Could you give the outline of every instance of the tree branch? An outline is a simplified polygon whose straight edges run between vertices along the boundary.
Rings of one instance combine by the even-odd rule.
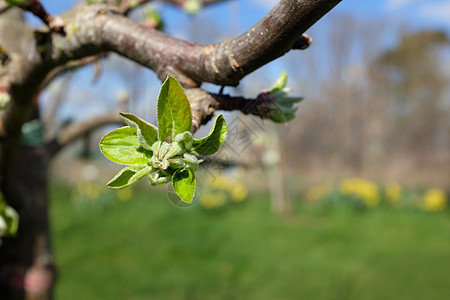
[[[118,11],[102,6],[91,6],[81,13],[74,22],[67,26],[72,29],[72,39],[65,39],[61,37],[55,37],[54,44],[51,55],[56,61],[69,59],[63,55],[78,55],[80,48],[87,49],[86,45],[94,52],[109,50],[125,56],[157,72],[161,79],[165,78],[168,73],[174,75],[186,85],[197,86],[202,82],[209,82],[221,85],[229,85],[236,86],[242,78],[263,65],[277,58],[292,49],[304,48],[310,41],[301,34],[336,5],[341,0],[282,0],[263,20],[242,35],[232,40],[226,40],[218,44],[205,46],[172,38],[158,31],[143,27],[124,17]]]
[[[48,14],[46,10],[39,0],[29,0],[27,4],[16,4],[13,6],[17,6],[23,9],[32,13],[37,17],[41,19],[49,28],[55,32],[62,34],[64,33],[63,29],[64,23],[62,19],[58,17],[53,17],[52,15]],[[1,0],[0,5],[0,12],[6,10],[9,6],[8,4]]]
[[[252,28],[240,36],[229,41],[224,41],[212,47],[205,55],[206,61],[202,78],[207,78],[210,80],[202,80],[221,85],[237,85],[242,78],[258,68],[283,55],[290,50],[300,35],[316,22],[324,15],[342,0],[282,0],[257,24]]]
[[[0,13],[2,13],[10,8],[10,6],[5,2],[3,1],[5,0],[0,0]]]
[[[276,100],[268,96],[266,92],[262,92],[255,98],[249,98],[218,94],[209,93],[199,88],[190,88],[185,90],[191,105],[194,120],[193,125],[192,132],[194,132],[202,125],[207,123],[213,116],[216,110],[231,111],[239,111],[244,114],[248,115],[249,114],[257,116],[263,119],[271,119],[271,115],[272,111],[270,105]]]
[[[175,77],[187,88],[199,87],[202,82],[208,82],[220,85],[236,86],[243,77],[265,64],[288,52],[295,45],[302,33],[336,5],[341,0],[281,0],[276,7],[255,26],[239,37],[212,45],[203,45],[172,38],[156,30],[141,26],[121,15],[120,10],[100,5],[90,5],[80,12],[65,26],[66,36],[50,33],[38,42],[38,52],[35,48],[18,62],[11,62],[8,67],[16,66],[16,71],[10,78],[10,90],[12,101],[4,118],[4,128],[6,133],[17,132],[25,120],[32,96],[36,91],[42,79],[55,67],[77,59],[107,51],[113,51],[154,70],[162,81],[168,73]],[[201,123],[208,118],[203,117],[197,121]]]
[[[112,113],[101,116],[97,116],[88,120],[74,124],[68,126],[61,131],[55,138],[48,142],[46,146],[49,151],[50,156],[54,155],[66,145],[76,140],[86,134],[103,126],[111,124],[124,124],[124,122],[117,113]]]

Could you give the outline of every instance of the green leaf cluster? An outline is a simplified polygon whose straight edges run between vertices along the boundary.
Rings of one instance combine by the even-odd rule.
[[[101,4],[105,3],[105,0],[86,0],[86,3],[90,5],[97,4]]]
[[[217,116],[210,132],[207,136],[201,139],[194,139],[190,132],[192,125],[192,114],[189,102],[181,86],[175,78],[168,76],[160,89],[157,106],[157,127],[130,113],[119,113],[128,126],[117,129],[106,134],[100,142],[100,150],[110,160],[119,164],[126,165],[121,171],[108,182],[107,186],[113,189],[121,189],[129,187],[145,177],[149,178],[150,183],[154,186],[165,184],[171,182],[175,191],[182,201],[191,203],[195,192],[195,173],[200,162],[196,155],[203,156],[211,155],[218,151],[227,136],[227,127],[225,119],[222,115]]]
[[[141,18],[141,23],[146,26],[152,28],[154,28],[161,31],[164,30],[164,24],[161,16],[159,12],[152,6],[146,6],[146,7],[143,11]]]
[[[15,235],[17,231],[19,222],[19,217],[16,211],[5,203],[1,194],[0,195],[0,237],[9,236]],[[0,242],[1,244],[1,239]]]
[[[269,104],[270,113],[269,111],[269,118],[273,121],[277,123],[285,123],[289,121],[295,117],[295,113],[297,109],[294,104],[298,103],[303,100],[303,98],[297,97],[288,97],[287,95],[291,89],[285,88],[287,80],[287,74],[284,70],[275,82],[267,92],[270,98],[275,100]]]
[[[195,15],[196,14],[203,8],[203,3],[199,0],[188,0],[184,3],[183,8],[187,13]]]
[[[5,0],[5,2],[11,6],[27,7],[28,6],[31,4],[31,0]]]

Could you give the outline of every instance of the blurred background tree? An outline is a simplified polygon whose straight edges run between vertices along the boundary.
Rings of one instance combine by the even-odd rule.
[[[344,12],[352,3],[338,11],[333,11],[307,32],[315,39],[313,45],[301,55],[289,53],[245,77],[237,87],[226,87],[225,92],[233,96],[255,96],[270,85],[282,70],[287,70],[292,94],[305,96],[295,119],[287,126],[274,126],[259,118],[231,112],[226,114],[232,135],[223,150],[207,168],[224,173],[247,185],[249,198],[259,203],[247,205],[244,200],[234,214],[209,214],[167,208],[167,191],[154,194],[138,186],[133,193],[134,204],[113,202],[131,197],[104,191],[99,184],[104,183],[117,171],[116,167],[98,158],[97,142],[104,131],[96,128],[117,121],[116,111],[129,110],[154,123],[156,118],[154,109],[159,83],[157,75],[150,70],[115,54],[72,65],[52,80],[40,94],[31,119],[40,118],[45,127],[26,126],[32,143],[21,147],[27,158],[19,161],[20,170],[12,180],[19,183],[18,194],[26,200],[26,210],[43,218],[31,217],[26,224],[34,229],[29,235],[21,234],[23,252],[11,251],[1,248],[4,268],[0,278],[4,280],[12,273],[11,258],[25,260],[27,268],[20,269],[13,283],[18,294],[23,294],[24,278],[43,278],[44,285],[52,282],[44,273],[26,272],[31,264],[48,267],[53,264],[46,215],[46,184],[50,186],[53,199],[52,221],[63,268],[60,294],[65,298],[85,298],[87,293],[94,299],[107,295],[122,298],[152,294],[158,299],[238,298],[273,299],[286,292],[286,298],[349,298],[353,288],[362,300],[396,295],[393,286],[412,297],[420,297],[424,287],[437,286],[423,295],[445,294],[443,275],[448,269],[443,261],[448,255],[448,245],[440,236],[449,225],[445,214],[437,217],[375,213],[363,220],[359,216],[309,212],[303,205],[308,199],[302,196],[310,184],[325,182],[318,193],[330,203],[345,201],[333,194],[333,186],[350,177],[361,177],[373,180],[382,185],[394,182],[410,188],[435,187],[449,190],[450,140],[450,106],[448,94],[448,39],[446,31],[405,24],[392,19],[373,19]],[[150,8],[159,11],[167,34],[180,38],[206,44],[229,40],[248,29],[270,10],[263,1],[226,1],[188,16],[177,7],[158,4]],[[266,214],[267,189],[271,182],[262,161],[268,147],[259,142],[275,131],[278,135],[279,145],[272,144],[278,153],[279,163],[272,174],[282,174],[283,200],[292,199],[283,206],[295,213],[283,221]],[[11,9],[1,13],[0,42],[12,52],[21,52],[32,32],[25,23],[39,24],[28,16],[24,20],[20,10]],[[439,190],[427,197],[430,211],[441,211],[445,206],[445,195]],[[215,197],[209,193],[205,203],[234,203],[230,195]],[[201,88],[212,94],[219,93],[220,87],[205,82]],[[145,21],[145,11],[136,10],[129,17],[138,22]],[[398,188],[393,199],[414,198]],[[78,1],[48,1],[55,5],[68,7]],[[82,123],[88,130],[76,136],[72,130]],[[351,187],[365,196],[364,187],[372,184]],[[377,189],[377,203],[383,204],[381,189]],[[194,268],[205,283],[191,277]],[[174,262],[174,269],[166,270],[167,262]],[[43,135],[43,145],[32,144]],[[199,137],[208,129],[208,125],[199,130]],[[398,279],[390,275],[394,265]],[[46,175],[48,166],[51,175],[48,183]],[[274,279],[274,270],[283,274]],[[418,281],[411,287],[411,276]],[[230,165],[240,167],[223,170]],[[127,230],[132,223],[135,231]]]

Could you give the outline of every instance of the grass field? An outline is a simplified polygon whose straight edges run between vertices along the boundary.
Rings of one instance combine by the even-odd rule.
[[[323,209],[297,205],[294,217],[282,219],[270,214],[268,198],[252,196],[242,205],[218,213],[206,212],[199,207],[179,209],[168,201],[165,194],[152,193],[147,190],[134,190],[133,199],[126,202],[115,201],[94,205],[82,205],[69,202],[69,190],[52,185],[51,218],[56,257],[60,273],[55,299],[162,299],[166,300],[189,299],[274,299],[278,300],[299,299],[409,299],[450,299],[450,216],[448,212],[430,213],[378,208],[358,212],[347,208]]]

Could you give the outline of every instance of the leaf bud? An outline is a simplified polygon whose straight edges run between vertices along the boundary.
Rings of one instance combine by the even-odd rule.
[[[170,144],[169,145],[168,143],[169,147],[164,157],[164,159],[169,159],[178,155],[180,155],[186,151],[178,142],[174,142]]]
[[[191,133],[187,131],[184,132],[176,135],[174,141],[179,143],[185,150],[190,151],[190,150],[192,147],[193,142],[193,138]]]
[[[156,172],[155,177],[154,175],[153,179],[151,175],[149,175],[149,178],[152,186],[157,186],[165,184],[170,182],[172,177],[171,175],[162,175],[161,172]]]
[[[170,167],[174,169],[180,169],[185,167],[186,165],[186,163],[183,158],[179,157],[175,157],[177,158],[172,158],[168,160],[169,164]]]
[[[196,171],[198,167],[199,163],[199,161],[195,155],[189,153],[185,153],[183,156],[183,159],[185,163],[186,163],[188,167],[194,171]]]
[[[159,150],[158,155],[157,155],[160,160],[163,160],[167,155],[171,147],[171,145],[170,144],[166,142],[162,142],[159,148]]]

